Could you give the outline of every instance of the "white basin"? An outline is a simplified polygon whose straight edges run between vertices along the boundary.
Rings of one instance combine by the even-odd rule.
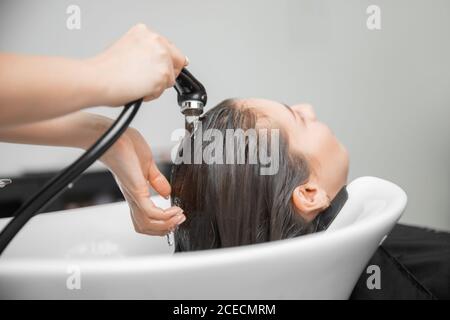
[[[362,177],[351,182],[347,187],[349,198],[342,210],[327,231],[282,241],[232,248],[173,254],[173,248],[168,246],[166,238],[140,235],[134,232],[126,203],[118,203],[38,215],[29,222],[11,243],[0,258],[0,299],[344,299],[348,298],[362,271],[379,244],[390,231],[405,209],[407,197],[404,191],[393,183],[374,177]],[[159,197],[154,199],[159,206],[166,207],[170,202]],[[9,219],[0,219],[1,229]]]

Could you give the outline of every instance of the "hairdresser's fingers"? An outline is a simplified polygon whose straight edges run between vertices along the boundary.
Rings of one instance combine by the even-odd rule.
[[[174,213],[170,211],[159,208],[151,201],[147,183],[146,185],[139,189],[133,188],[129,182],[125,182],[115,175],[114,176],[120,189],[130,207],[132,211],[132,217],[142,223],[147,219],[167,220],[173,216],[176,212]],[[132,171],[140,171],[138,169]]]
[[[140,199],[147,199],[150,195],[149,186],[141,165],[140,160],[133,146],[127,146],[125,151],[117,156],[117,158],[109,161],[107,163],[114,173],[118,181],[123,187],[122,192],[127,194],[134,202],[138,203]]]
[[[167,44],[169,48],[171,55],[172,59],[173,67],[175,71],[175,75],[177,76],[183,67],[187,66],[188,62],[186,55],[183,54],[180,49],[176,47],[173,43],[168,40],[167,39]]]
[[[141,167],[145,174],[145,178],[149,183],[154,190],[159,194],[164,197],[170,196],[171,190],[170,184],[165,177],[160,171],[157,166],[154,160],[153,155],[149,146],[144,137],[136,129],[130,128],[127,130],[127,134],[130,136],[137,154]]]
[[[141,233],[155,235],[163,235],[174,229],[178,225],[184,221],[182,210],[178,207],[173,207],[166,210],[163,210],[153,205],[153,204],[148,207],[136,205],[133,201],[128,201],[132,220],[136,232]]]
[[[153,90],[150,94],[143,97],[143,101],[146,102],[152,101],[157,99],[162,95],[165,90],[174,86],[175,82],[175,76],[171,70],[169,75],[165,82],[163,82],[160,88],[156,90]]]
[[[151,150],[149,145],[146,140],[139,131],[131,127],[126,130],[125,134],[129,137],[134,149],[133,151],[135,152],[143,172],[145,175],[145,180],[148,180],[148,168],[152,162],[154,164],[154,158]]]
[[[169,220],[165,221],[157,220],[149,220],[147,225],[145,229],[143,231],[148,234],[153,234],[164,235],[174,230],[177,226],[185,221],[186,217],[181,213],[175,216]]]
[[[129,197],[133,203],[135,207],[139,209],[140,218],[144,219],[163,220],[167,220],[179,212],[184,211],[180,208],[175,206],[170,209],[164,210],[156,206],[150,198],[151,197],[137,197],[133,195],[128,195],[128,199]]]
[[[158,207],[152,202],[150,198],[147,198],[147,200],[140,203],[139,208],[144,212],[146,217],[148,221],[153,222],[160,221],[158,222],[163,224],[168,223],[171,227],[171,223],[173,223],[172,219],[178,216],[183,215],[183,211],[180,207],[176,206],[171,207],[164,210]]]
[[[168,209],[164,211],[163,219],[158,219],[155,217],[160,217],[161,212],[156,213],[156,211],[159,211],[163,209],[155,207],[143,209],[134,207],[132,211],[134,227],[137,232],[142,233],[154,235],[164,235],[173,230],[180,224],[185,221],[185,217],[182,210],[178,207],[173,207]]]
[[[167,179],[166,178],[160,171],[157,167],[154,161],[150,165],[148,176],[148,180],[153,189],[159,194],[164,197],[166,197],[170,196],[171,192],[171,187]]]

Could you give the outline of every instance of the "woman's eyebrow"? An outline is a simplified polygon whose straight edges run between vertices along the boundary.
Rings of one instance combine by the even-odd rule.
[[[281,103],[282,105],[288,109],[294,118],[294,119],[296,122],[299,116],[301,121],[304,125],[305,124],[305,120],[303,116],[300,115],[296,112],[288,105],[284,103]]]
[[[282,105],[288,109],[294,118],[296,121],[297,119],[296,113],[291,109],[291,107],[284,103],[281,103]]]

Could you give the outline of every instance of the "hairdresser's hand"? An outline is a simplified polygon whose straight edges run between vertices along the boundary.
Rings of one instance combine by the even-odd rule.
[[[170,185],[167,180],[158,169],[153,159],[151,151],[145,140],[137,130],[129,128],[124,134],[102,158],[102,162],[108,166],[115,176],[120,188],[126,199],[131,210],[131,216],[135,229],[138,233],[142,233],[152,235],[164,235],[186,220],[183,211],[178,207],[174,207],[164,210],[155,206],[150,199],[150,186],[163,197],[169,196],[171,191]]]
[[[108,49],[102,53],[88,61],[96,71],[96,82],[104,84],[103,97],[102,105],[115,106],[121,106],[128,102],[144,97],[145,101],[156,99],[168,88],[174,86],[176,78],[182,69],[188,62],[184,54],[168,40],[160,35],[150,30],[143,24],[138,24],[131,29]]]
[[[0,127],[28,124],[40,121],[52,119],[76,112],[94,106],[119,106],[144,97],[146,101],[158,98],[166,88],[172,87],[180,71],[187,63],[187,59],[176,47],[163,37],[149,30],[146,26],[141,24],[132,28],[108,49],[92,58],[86,59],[77,59],[49,56],[35,56],[0,53]]]

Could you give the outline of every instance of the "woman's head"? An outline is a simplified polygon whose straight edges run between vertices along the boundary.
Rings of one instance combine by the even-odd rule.
[[[348,159],[346,151],[326,126],[317,121],[312,108],[307,105],[286,106],[272,101],[260,99],[230,99],[224,101],[206,113],[202,121],[202,132],[212,129],[221,134],[216,135],[208,141],[199,141],[200,151],[193,146],[193,151],[198,153],[212,144],[224,149],[224,153],[239,153],[239,148],[244,151],[245,161],[238,164],[205,162],[198,164],[183,163],[174,165],[172,176],[172,200],[184,210],[188,220],[178,228],[175,238],[177,251],[184,251],[233,246],[263,242],[293,237],[312,232],[314,228],[312,221],[329,205],[330,201],[346,183],[348,168]],[[225,141],[226,133],[229,129],[255,130],[259,132],[268,129],[268,140],[276,138],[276,143],[263,144],[260,140],[254,145],[257,150],[251,148],[251,135],[246,135],[242,146],[229,150],[229,144]],[[265,166],[261,161],[251,162],[251,157],[263,148],[269,153],[278,152],[277,170],[274,174],[262,175],[261,168]],[[187,138],[190,146],[199,137],[194,136]],[[279,135],[269,135],[272,130],[279,130]]]

